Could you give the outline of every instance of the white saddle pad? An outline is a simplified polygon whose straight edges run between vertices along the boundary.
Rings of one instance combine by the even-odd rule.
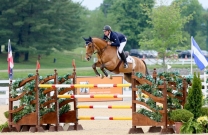
[[[133,63],[133,59],[134,60],[132,56],[128,55],[128,57],[126,59],[128,63]],[[121,59],[119,54],[117,50],[117,55],[119,59]]]

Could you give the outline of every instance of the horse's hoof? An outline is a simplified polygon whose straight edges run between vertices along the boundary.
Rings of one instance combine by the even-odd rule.
[[[104,75],[102,74],[100,74],[100,78],[103,79],[104,77]]]
[[[112,75],[108,75],[108,78],[111,79],[112,79]]]

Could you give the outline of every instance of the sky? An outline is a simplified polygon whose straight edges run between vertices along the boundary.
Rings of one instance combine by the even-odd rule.
[[[89,10],[93,10],[100,6],[100,4],[104,1],[102,0],[74,0],[72,1],[78,2],[82,2],[82,6],[84,6],[88,8]],[[201,5],[202,3],[202,5],[206,10],[208,7],[208,0],[198,0]],[[167,0],[170,1],[172,0]]]

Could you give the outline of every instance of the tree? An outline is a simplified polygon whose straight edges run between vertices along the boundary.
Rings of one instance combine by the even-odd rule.
[[[1,28],[0,35],[0,44],[5,44],[10,38],[12,42],[13,51],[15,52],[14,58],[15,62],[19,62],[19,58],[21,54],[24,54],[24,60],[28,61],[30,52],[41,54],[49,54],[52,50],[54,48],[61,50],[62,49],[70,49],[75,47],[76,39],[77,36],[80,36],[79,30],[81,21],[79,18],[79,12],[77,11],[81,5],[78,3],[73,3],[72,1],[64,0],[35,0],[37,1],[31,0],[18,0],[16,1],[9,0],[5,1],[0,1],[0,30]]]
[[[184,17],[189,15],[192,14],[192,19],[184,25],[184,31],[188,33],[189,34],[185,37],[189,39],[190,40],[184,41],[184,44],[189,45],[189,49],[188,47],[189,51],[190,49],[191,42],[190,37],[193,36],[196,40],[198,44],[199,44],[201,49],[205,49],[206,40],[204,39],[206,38],[204,34],[201,32],[204,30],[203,25],[204,22],[203,17],[203,10],[204,10],[202,6],[198,1],[199,0],[174,0],[173,3],[176,2],[180,2],[180,6],[182,10],[181,15]]]
[[[129,50],[132,48],[139,48],[139,40],[138,35],[142,32],[143,32],[146,27],[149,27],[149,25],[146,21],[148,20],[148,16],[145,14],[143,13],[146,11],[142,10],[142,5],[140,4],[146,4],[149,9],[151,9],[154,5],[154,0],[117,0],[111,7],[109,13],[113,15],[115,20],[116,20],[117,24],[120,28],[120,31],[127,36],[127,42],[126,49]]]
[[[192,15],[190,15],[186,17],[182,17],[180,13],[181,13],[181,9],[178,3],[175,3],[169,6],[160,6],[152,10],[152,11],[147,8],[143,8],[147,13],[149,17],[151,20],[147,22],[153,27],[150,29],[146,29],[149,31],[146,31],[139,35],[143,38],[140,41],[141,46],[144,48],[149,48],[157,50],[162,58],[164,67],[165,69],[165,58],[168,52],[167,49],[173,49],[173,50],[177,47],[179,43],[183,42],[185,40],[183,37],[183,33],[182,29],[183,29],[185,23],[186,23],[190,20],[191,16]]]
[[[183,10],[182,9],[181,15],[185,17],[186,16],[190,16],[188,15],[192,14],[192,20],[191,20],[187,23],[185,25],[184,30],[188,32],[190,35],[191,36],[195,37],[197,35],[197,31],[200,29],[202,22],[202,15],[203,9],[202,5],[197,1],[199,0],[176,0],[172,3],[176,2],[180,2],[181,3],[180,6]]]
[[[118,30],[118,27],[115,20],[114,20],[112,15],[110,13],[106,18],[104,14],[101,10],[97,9],[93,11],[86,11],[83,17],[83,19],[85,23],[85,25],[83,25],[84,28],[82,32],[83,32],[83,36],[85,37],[90,36],[94,37],[98,37],[102,38],[103,36],[103,28],[105,25],[109,25],[111,26],[113,30]]]
[[[202,14],[202,19],[201,30],[200,30],[198,35],[197,36],[198,38],[196,39],[198,43],[200,46],[201,47],[202,45],[202,48],[200,49],[208,50],[208,10],[204,10]],[[200,40],[197,40],[198,39]]]
[[[51,38],[50,44],[54,44],[54,48],[55,48],[58,50],[71,50],[77,47],[79,47],[78,46],[80,42],[80,37],[82,36],[81,29],[83,25],[84,21],[81,18],[82,13],[83,15],[84,9],[85,8],[81,7],[80,3],[74,3],[70,0],[55,0],[55,1],[52,7],[50,8],[52,12],[52,16],[50,16],[49,21],[53,23],[52,32],[54,33]]]
[[[194,73],[193,82],[191,87],[189,88],[187,100],[185,105],[185,109],[186,109],[193,113],[194,114],[194,118],[198,118],[201,114],[202,103],[203,101],[202,86],[200,78],[200,76],[199,72],[197,77],[196,73]]]
[[[108,13],[111,13],[109,12],[112,6],[113,4],[114,6],[114,2],[115,3],[119,0],[104,0],[102,4],[100,5],[100,9],[104,14],[106,19]]]

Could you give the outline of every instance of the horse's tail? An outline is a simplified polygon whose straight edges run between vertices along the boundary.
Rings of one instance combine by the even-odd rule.
[[[146,63],[144,60],[142,60],[145,66],[146,70],[146,75],[149,75]]]

